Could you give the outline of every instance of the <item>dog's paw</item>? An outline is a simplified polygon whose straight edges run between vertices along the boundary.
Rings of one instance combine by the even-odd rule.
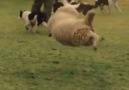
[[[25,28],[28,32],[29,29],[28,26],[25,26]]]

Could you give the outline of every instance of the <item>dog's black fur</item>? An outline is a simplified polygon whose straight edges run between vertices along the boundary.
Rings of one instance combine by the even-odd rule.
[[[57,1],[59,0],[55,0],[55,2],[53,4],[53,12],[56,12],[58,8],[59,8],[64,5],[62,4],[64,3]]]
[[[84,16],[85,15],[86,15],[88,11],[93,9],[97,7],[94,5],[87,4],[81,3],[80,3],[79,7],[77,9],[78,12],[82,12]]]
[[[95,5],[96,9],[98,7],[100,7],[100,10],[103,11],[105,5],[108,6],[109,4],[108,0],[95,0]]]
[[[32,13],[34,12],[30,13],[28,17],[30,21],[34,19],[35,15],[37,15],[37,20],[38,24],[36,25],[40,26],[39,25],[43,23],[41,22],[47,22],[47,17],[45,13],[44,12]]]
[[[38,25],[39,25],[43,22],[47,22],[47,17],[45,13],[44,12],[40,12],[36,13],[31,12],[28,16],[28,18],[30,21],[33,20],[36,15],[37,15],[37,17]],[[20,10],[20,14],[19,15],[21,19],[24,11]]]
[[[59,7],[64,6],[62,2],[59,2],[59,0],[55,0],[53,4],[53,12],[56,12],[58,8],[61,8]],[[73,4],[78,4],[75,2],[70,2],[73,0],[67,0],[69,4],[70,3]]]
[[[107,0],[95,0],[95,5],[96,7],[100,7],[100,10],[103,11],[104,7],[104,6],[108,6],[109,11],[111,12],[111,6],[115,6],[118,10],[119,12],[123,12],[122,11],[119,7],[117,3],[117,0],[109,0],[111,1]]]
[[[78,12],[82,12],[84,16],[85,15],[86,15],[88,11],[97,7],[98,6],[87,4],[82,3],[81,2],[79,6],[77,9]],[[59,0],[55,0],[54,4],[53,5],[53,12],[57,12],[55,11],[62,6],[63,6],[63,3],[58,1]],[[80,2],[70,2],[73,0],[67,0],[68,2],[69,3],[73,5],[76,4],[78,4]]]

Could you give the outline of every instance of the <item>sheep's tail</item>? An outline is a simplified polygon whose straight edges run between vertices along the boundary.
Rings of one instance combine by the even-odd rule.
[[[94,12],[89,12],[86,17],[84,21],[85,24],[92,27],[92,24],[95,14]]]

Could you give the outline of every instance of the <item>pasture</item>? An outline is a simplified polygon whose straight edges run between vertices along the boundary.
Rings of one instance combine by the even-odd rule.
[[[94,51],[91,47],[80,46],[76,47],[64,46],[62,45],[52,38],[48,36],[48,32],[44,27],[40,26],[39,28],[39,32],[35,34],[27,32],[24,27],[24,23],[18,19],[19,10],[30,10],[33,0],[1,0],[0,5],[0,90],[129,90],[129,0],[119,0],[119,5],[123,12],[119,13],[114,7],[112,13],[105,12],[101,13],[99,9],[95,9],[96,15],[94,21],[94,28],[97,33],[106,39],[98,45],[98,50]]]

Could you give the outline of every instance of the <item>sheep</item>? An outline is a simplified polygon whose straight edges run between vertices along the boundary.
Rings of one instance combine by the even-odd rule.
[[[25,11],[27,10],[23,11],[21,9],[20,13],[19,17],[20,15],[20,19],[22,19],[24,21],[26,30],[31,31],[33,31],[34,34],[37,30],[37,28],[40,24],[44,24],[42,25],[46,26],[46,20],[47,18],[45,13],[44,12],[34,13],[30,12],[32,11]],[[33,30],[33,28],[34,28],[34,29]]]
[[[81,45],[92,45],[95,51],[97,48],[97,44],[101,38],[100,36],[93,31],[91,30],[93,30],[92,25],[93,19],[95,15],[95,13],[93,12],[89,12],[87,16],[84,18],[78,18],[78,14],[79,14],[76,9],[79,5],[80,4],[75,5],[71,5],[67,3],[65,4],[63,5],[65,6],[60,7],[50,18],[48,21],[47,26],[47,30],[48,28],[49,33],[51,33],[52,37],[56,39],[59,42],[64,45],[76,46]]]
[[[122,11],[119,7],[117,3],[117,0],[95,0],[95,7],[100,7],[100,10],[103,11],[104,7],[104,6],[108,6],[109,12],[111,12],[111,7],[114,6],[120,11],[118,12],[122,12]]]

